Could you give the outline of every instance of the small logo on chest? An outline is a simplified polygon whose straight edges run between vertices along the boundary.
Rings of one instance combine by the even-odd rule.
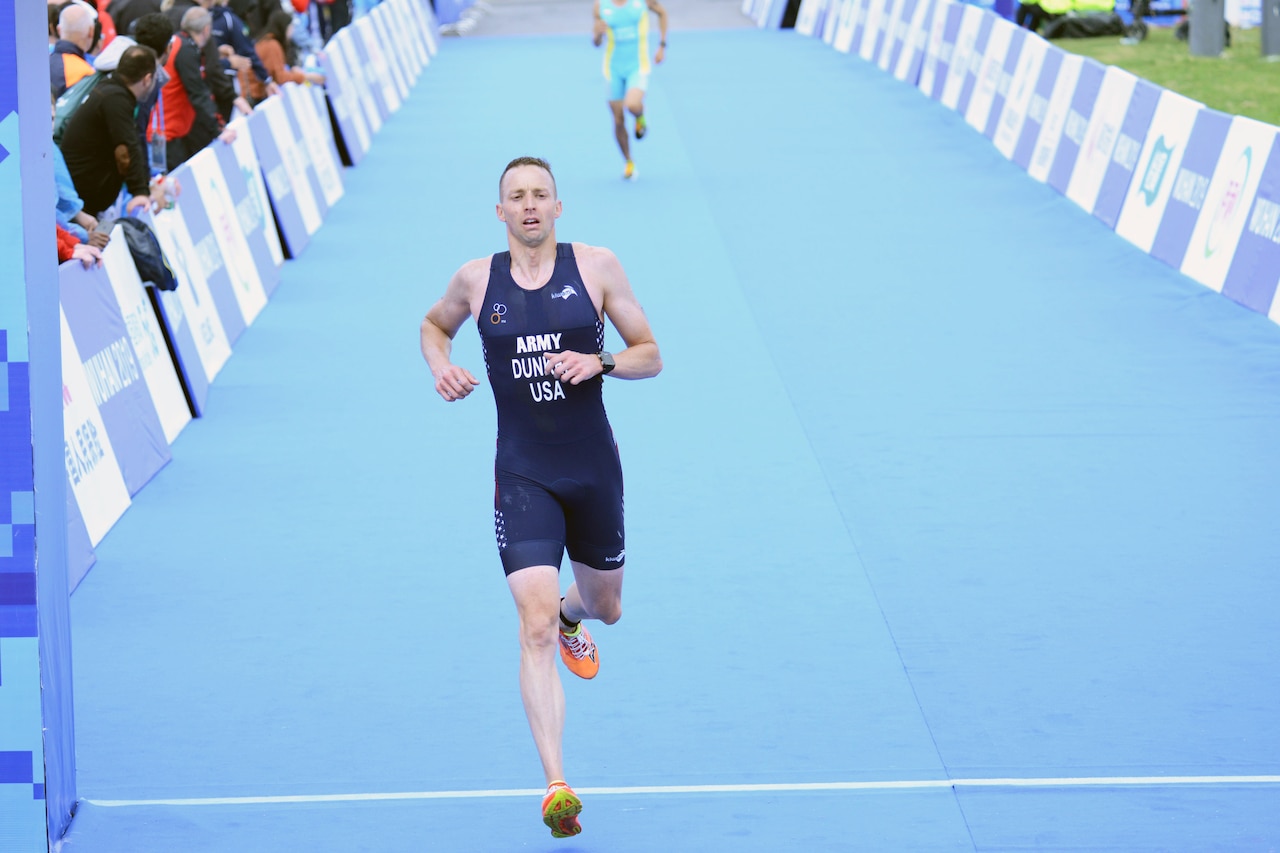
[[[572,296],[577,295],[576,289],[571,285],[566,285],[559,291],[551,294],[551,299],[567,299]]]

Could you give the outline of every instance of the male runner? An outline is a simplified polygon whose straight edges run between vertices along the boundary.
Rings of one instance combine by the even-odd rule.
[[[603,68],[608,87],[608,102],[614,118],[615,137],[626,162],[623,178],[630,180],[635,178],[635,167],[631,157],[624,108],[635,117],[635,136],[638,141],[647,133],[643,99],[647,88],[650,69],[648,36],[650,10],[658,16],[660,31],[659,48],[652,59],[658,65],[664,60],[668,25],[667,12],[658,0],[596,0],[593,10],[593,42],[595,46],[606,45]]]
[[[630,380],[652,377],[662,369],[661,357],[647,320],[614,253],[581,243],[556,244],[555,223],[562,210],[549,164],[538,158],[520,157],[509,163],[500,179],[497,217],[506,224],[509,251],[465,263],[453,276],[443,297],[429,310],[421,326],[421,348],[441,397],[450,403],[468,396],[478,383],[472,373],[450,361],[452,339],[468,317],[477,322],[497,409],[498,438],[495,471],[495,530],[500,557],[519,616],[521,695],[547,783],[542,816],[555,838],[579,834],[581,801],[564,780],[562,751],[565,699],[556,664],[556,648],[571,673],[592,679],[599,668],[596,646],[581,620],[591,618],[613,625],[620,617],[624,559],[623,486],[618,452],[602,402],[603,375]],[[613,355],[603,350],[606,316],[627,346]],[[558,571],[567,548],[575,580],[561,598]]]

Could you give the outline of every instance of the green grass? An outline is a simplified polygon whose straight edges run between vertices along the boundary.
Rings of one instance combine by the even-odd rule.
[[[1268,61],[1261,56],[1261,29],[1231,30],[1231,45],[1220,58],[1191,56],[1187,42],[1176,40],[1171,26],[1151,26],[1147,39],[1136,45],[1122,45],[1119,37],[1103,37],[1084,39],[1057,39],[1053,43],[1065,50],[1094,58],[1105,64],[1120,67],[1156,84],[1194,99],[1214,109],[1230,114],[1248,116],[1280,127],[1280,62]]]

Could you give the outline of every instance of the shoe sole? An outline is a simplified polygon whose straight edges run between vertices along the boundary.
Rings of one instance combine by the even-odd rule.
[[[576,817],[581,814],[583,808],[580,799],[574,794],[564,791],[559,791],[550,811],[544,810],[543,821],[550,828],[552,836],[558,838],[571,837],[581,833],[582,828]]]

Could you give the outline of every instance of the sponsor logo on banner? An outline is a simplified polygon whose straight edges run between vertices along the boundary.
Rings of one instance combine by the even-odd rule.
[[[87,377],[64,313],[61,317],[61,335],[63,390],[64,461],[69,483],[89,535],[91,546],[96,546],[130,505],[130,497],[104,423],[93,398]]]
[[[1203,214],[1218,163],[1227,161],[1224,148],[1232,123],[1232,117],[1214,110],[1202,109],[1197,113],[1192,131],[1184,146],[1182,159],[1176,170],[1171,163],[1172,187],[1148,253],[1176,269],[1182,267],[1197,239],[1193,236],[1197,229],[1207,224],[1209,217]]]
[[[1222,290],[1235,252],[1258,192],[1264,159],[1271,151],[1277,135],[1277,128],[1251,119],[1235,117],[1221,149],[1221,153],[1204,197],[1204,204],[1180,266],[1182,272],[1214,290]]]
[[[1115,226],[1116,233],[1145,251],[1150,251],[1173,188],[1173,180],[1178,171],[1198,113],[1202,108],[1201,104],[1167,90],[1160,93],[1133,179],[1128,190]]]

